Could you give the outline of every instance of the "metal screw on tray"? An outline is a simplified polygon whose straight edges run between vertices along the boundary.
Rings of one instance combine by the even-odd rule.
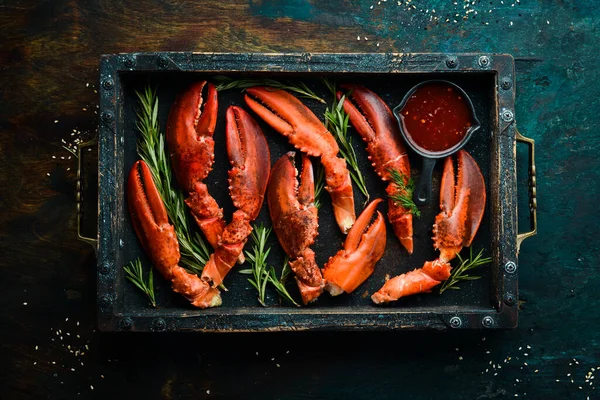
[[[508,90],[511,88],[512,84],[511,80],[507,77],[505,78],[503,78],[501,85],[502,89],[507,90]]]
[[[108,274],[109,270],[110,272],[110,267],[108,263],[105,263],[100,266],[99,270],[101,274]]]
[[[102,87],[106,90],[110,90],[113,88],[114,84],[114,83],[111,79],[107,79],[102,82]]]
[[[512,261],[510,261],[505,264],[504,268],[507,273],[512,274],[516,272],[517,268],[516,264]]]
[[[483,55],[479,57],[478,62],[479,66],[483,68],[487,68],[490,64],[490,60],[488,56]]]
[[[462,321],[460,317],[455,316],[451,318],[450,318],[449,322],[451,327],[454,328],[458,328],[462,325]]]
[[[453,69],[457,67],[458,63],[457,58],[455,57],[449,57],[446,61],[446,66],[451,69]]]
[[[99,306],[103,309],[105,309],[109,307],[112,303],[112,301],[109,296],[105,295],[104,295],[100,297],[99,302]]]
[[[130,57],[129,57],[125,59],[124,63],[127,68],[131,68],[134,67],[135,63],[134,59]]]
[[[503,121],[508,122],[512,122],[514,118],[512,111],[508,110],[503,110],[501,116]]]
[[[516,301],[516,300],[515,296],[511,293],[506,293],[504,296],[504,303],[509,306],[511,306],[515,305]]]
[[[113,121],[113,114],[110,112],[106,111],[102,113],[101,118],[104,122],[109,123]]]
[[[133,326],[133,322],[131,318],[127,317],[120,321],[119,326],[121,330],[131,330]]]
[[[157,63],[159,67],[164,68],[168,66],[168,61],[166,57],[164,56],[159,56],[157,60]]]
[[[164,319],[160,318],[154,321],[154,330],[159,331],[164,331],[166,328],[166,323]]]
[[[488,316],[485,316],[482,321],[482,325],[487,328],[490,328],[494,326],[494,320],[492,317]]]

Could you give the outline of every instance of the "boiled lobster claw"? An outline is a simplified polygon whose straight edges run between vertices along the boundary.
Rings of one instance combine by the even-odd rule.
[[[413,250],[413,238],[412,215],[411,211],[392,199],[395,196],[402,195],[406,196],[405,190],[392,182],[392,170],[396,171],[403,180],[406,187],[410,177],[410,166],[407,152],[400,133],[398,124],[386,103],[375,93],[361,85],[340,85],[347,90],[343,106],[353,126],[367,144],[368,157],[375,171],[383,181],[390,182],[386,190],[388,197],[388,218],[393,227],[395,234],[407,251],[412,254]],[[342,98],[343,94],[340,90],[337,94],[338,100]]]
[[[128,204],[129,209],[135,231],[143,247],[153,264],[165,279],[171,282],[174,291],[181,294],[195,306],[204,308],[221,305],[221,298],[217,289],[212,288],[196,275],[189,273],[178,265],[180,258],[179,246],[174,228],[169,222],[166,210],[163,202],[153,180],[150,170],[144,161],[139,160],[135,163],[130,171],[127,190]]]
[[[335,296],[345,292],[350,294],[371,275],[374,270],[375,264],[380,260],[384,253],[386,245],[386,229],[384,219],[379,211],[375,221],[369,225],[378,204],[384,200],[375,198],[362,212],[349,232],[344,244],[344,248],[331,258],[324,266],[323,275],[327,283],[325,288],[331,295]]]
[[[202,279],[214,287],[221,284],[225,276],[231,269],[242,253],[243,248],[252,230],[250,224],[257,216],[262,206],[270,172],[270,153],[266,139],[256,121],[242,109],[232,105],[226,112],[226,136],[227,150],[231,168],[228,173],[230,195],[236,208],[232,220],[223,230],[218,244],[202,272]]]
[[[225,224],[222,210],[208,192],[208,188],[203,182],[211,170],[214,159],[214,143],[213,136],[216,124],[218,104],[216,88],[212,84],[202,81],[191,85],[177,97],[170,110],[167,123],[166,138],[171,157],[172,165],[175,176],[182,190],[188,194],[186,202],[199,227],[211,245],[216,248]],[[206,101],[203,96],[206,87]]]
[[[319,157],[325,170],[326,189],[331,195],[334,213],[337,223],[343,233],[347,233],[355,221],[354,200],[350,177],[345,160],[337,157],[339,149],[335,139],[315,114],[298,99],[287,91],[264,87],[253,87],[246,90],[245,101],[249,107],[275,130],[286,137],[292,145],[304,153],[313,156]]]
[[[452,157],[447,157],[445,161],[440,191],[440,206],[441,212],[436,216],[433,232],[434,247],[440,252],[439,258],[431,262],[426,262],[423,267],[395,277],[387,281],[381,289],[372,296],[372,300],[376,303],[393,301],[408,295],[430,291],[434,287],[450,277],[451,267],[449,263],[463,248],[470,246],[477,232],[485,211],[486,193],[484,178],[475,160],[464,150],[460,150],[456,156],[458,163],[458,180],[456,176]]]
[[[302,158],[301,184],[297,179],[298,172],[294,165],[295,152],[288,152],[277,161],[272,170],[268,186],[267,199],[271,218],[276,235],[285,252],[290,258],[290,266],[295,276],[303,302],[307,304],[317,299],[322,292],[325,284],[321,271],[315,261],[315,253],[309,248],[314,242],[317,235],[318,222],[317,209],[314,204],[314,179],[312,165],[309,158],[304,154]]]

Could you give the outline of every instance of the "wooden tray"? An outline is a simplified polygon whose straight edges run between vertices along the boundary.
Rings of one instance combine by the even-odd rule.
[[[167,331],[275,331],[312,329],[345,330],[370,330],[444,328],[508,328],[517,326],[518,247],[524,238],[535,234],[535,230],[518,235],[517,226],[516,140],[520,138],[530,144],[532,183],[531,221],[535,222],[535,168],[533,164],[533,141],[519,136],[514,123],[514,59],[509,55],[459,54],[259,54],[178,52],[174,53],[136,53],[101,56],[100,101],[101,121],[99,133],[97,237],[86,239],[97,246],[98,266],[98,321],[100,330]],[[158,309],[150,308],[144,295],[124,278],[123,266],[140,255],[146,266],[151,265],[143,253],[131,225],[124,194],[127,172],[137,159],[136,144],[135,91],[149,84],[158,88],[161,127],[163,133],[170,106],[177,93],[196,80],[211,80],[218,75],[241,77],[251,76],[303,81],[320,93],[331,98],[319,81],[321,77],[363,84],[377,93],[393,108],[414,84],[427,79],[443,78],[461,86],[470,95],[482,125],[465,148],[477,161],[485,177],[488,195],[485,215],[473,245],[475,250],[483,249],[494,261],[481,268],[482,280],[460,283],[461,290],[412,296],[385,306],[373,305],[369,296],[381,287],[386,275],[394,276],[422,266],[424,261],[436,258],[431,239],[431,227],[437,213],[441,162],[434,172],[434,202],[421,209],[422,217],[414,222],[415,252],[410,257],[396,239],[389,224],[386,252],[370,278],[352,294],[332,298],[325,292],[315,304],[299,308],[279,303],[274,295],[266,301],[273,306],[265,308],[257,304],[255,291],[236,267],[226,277],[222,307],[205,310],[194,309],[156,273]],[[225,110],[231,103],[245,107],[240,89],[219,92],[219,116],[215,137],[215,166],[207,180],[210,191],[224,209],[226,218],[230,218],[233,209],[225,182],[228,165],[224,138]],[[327,193],[319,215],[319,236],[313,248],[320,266],[340,248],[344,238],[335,224]],[[364,144],[355,132],[351,132],[355,148],[372,197],[383,197],[385,187],[368,164]],[[284,138],[259,120],[270,146],[272,163],[292,148]],[[280,269],[284,255],[272,234],[270,263]],[[306,99],[306,104],[319,116],[323,116],[325,105]],[[410,158],[413,177],[420,173],[420,161],[411,153]],[[364,198],[355,187],[357,214],[361,211]],[[257,221],[270,224],[266,203]],[[288,285],[293,296],[299,298],[295,285]]]

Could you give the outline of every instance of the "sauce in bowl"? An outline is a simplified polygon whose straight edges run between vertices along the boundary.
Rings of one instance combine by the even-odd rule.
[[[467,134],[474,123],[475,123],[471,104],[461,91],[449,83],[437,81],[422,85],[416,89],[406,101],[398,115],[400,119],[404,133],[413,143],[417,147],[426,152],[442,152],[450,149],[459,144]]]

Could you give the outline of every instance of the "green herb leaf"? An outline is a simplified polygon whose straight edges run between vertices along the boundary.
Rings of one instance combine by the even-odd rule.
[[[321,195],[323,191],[325,184],[325,172],[323,167],[319,166],[317,169],[316,178],[314,188],[314,205],[318,210],[322,206]]]
[[[422,215],[413,200],[414,182],[411,177],[407,177],[394,168],[389,168],[388,170],[391,176],[392,182],[397,189],[395,193],[389,196],[395,203],[400,205],[418,218]]]
[[[460,262],[458,266],[453,269],[450,278],[443,283],[440,289],[440,294],[449,289],[460,289],[456,285],[461,281],[477,280],[481,278],[481,276],[473,276],[468,274],[468,272],[480,266],[491,262],[493,260],[489,257],[482,257],[483,253],[483,249],[473,258],[473,250],[471,246],[469,249],[469,259],[463,259],[458,253],[457,257]]]
[[[123,267],[126,274],[126,278],[147,295],[150,301],[152,306],[156,308],[156,303],[154,290],[153,277],[153,272],[152,268],[150,268],[147,281],[144,280],[144,276],[141,262],[139,258],[134,261],[130,262],[128,265]]]
[[[336,83],[325,78],[322,80],[333,96],[333,100],[331,104],[325,111],[325,116],[327,128],[334,136],[340,148],[340,153],[347,163],[352,180],[366,198],[364,205],[368,203],[370,196],[367,189],[365,180],[359,168],[356,154],[352,144],[352,138],[348,135],[349,119],[349,115],[343,110],[343,104],[346,96],[342,96],[340,100],[337,100],[337,90]]]
[[[281,89],[296,93],[298,97],[315,100],[325,104],[324,100],[313,92],[305,83],[301,82],[280,81],[273,79],[266,78],[244,79],[236,79],[224,76],[217,76],[215,79],[217,83],[216,87],[217,91],[222,91],[232,89],[244,89],[255,86],[266,86],[275,89]]]
[[[179,243],[181,256],[180,265],[192,273],[199,275],[210,254],[207,245],[198,233],[191,230],[191,224],[185,209],[184,195],[180,191],[173,188],[174,181],[169,156],[166,148],[165,135],[160,132],[158,117],[159,103],[156,91],[147,86],[143,92],[136,92],[138,98],[137,127],[140,132],[141,137],[137,144],[137,150],[139,155],[148,165],[153,176],[153,180],[164,203],[170,220],[174,227]]]
[[[272,230],[261,224],[253,227],[252,237],[254,244],[251,252],[246,252],[246,257],[251,266],[250,269],[238,271],[241,273],[248,273],[253,276],[247,280],[258,291],[258,301],[263,307],[267,306],[265,302],[267,284],[269,283],[273,286],[280,296],[288,300],[297,306],[299,306],[290,295],[285,287],[285,281],[277,279],[274,267],[267,265],[267,258],[271,250],[265,246]],[[287,256],[286,258],[286,266],[287,264]]]

